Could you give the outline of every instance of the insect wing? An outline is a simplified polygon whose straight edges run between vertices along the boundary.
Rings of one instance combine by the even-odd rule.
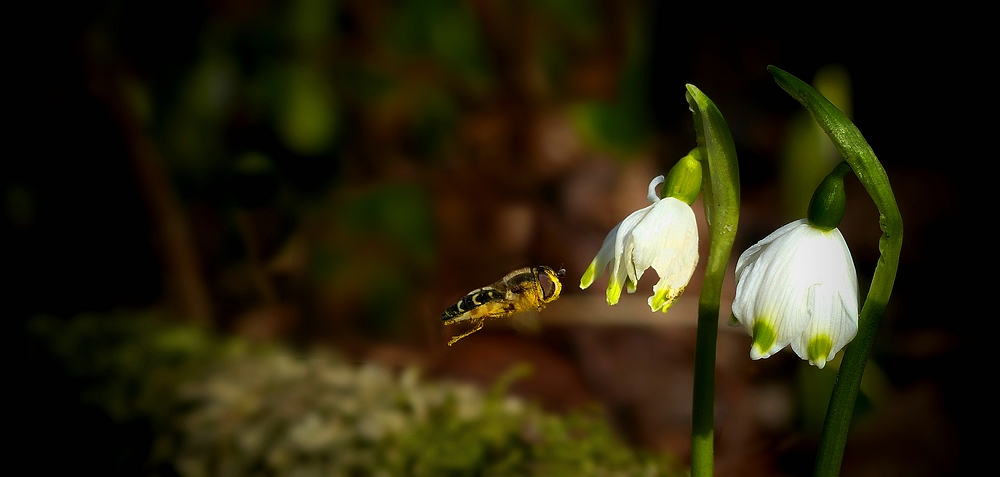
[[[542,333],[543,325],[540,311],[528,310],[513,315],[510,320],[510,326],[518,332],[529,335],[538,335]]]

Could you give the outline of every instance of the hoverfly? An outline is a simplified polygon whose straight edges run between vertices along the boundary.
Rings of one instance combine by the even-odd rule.
[[[475,325],[472,330],[452,338],[448,344],[450,346],[465,337],[481,329],[487,319],[502,318],[524,311],[540,311],[547,304],[557,299],[560,295],[562,285],[559,279],[565,275],[566,270],[561,268],[558,272],[547,266],[521,268],[511,272],[490,286],[473,290],[455,304],[449,307],[442,315],[442,322],[447,325],[470,321]]]

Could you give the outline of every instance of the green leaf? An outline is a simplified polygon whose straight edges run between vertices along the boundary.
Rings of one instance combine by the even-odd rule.
[[[902,220],[886,173],[873,151],[856,126],[835,106],[812,87],[790,74],[774,66],[769,66],[768,70],[783,89],[806,108],[827,134],[848,163],[880,211],[879,225],[883,232],[879,244],[880,256],[867,297],[860,313],[858,334],[847,347],[830,402],[817,457],[815,476],[837,476],[839,472],[852,413],[871,348],[892,289],[897,271],[903,231]]]

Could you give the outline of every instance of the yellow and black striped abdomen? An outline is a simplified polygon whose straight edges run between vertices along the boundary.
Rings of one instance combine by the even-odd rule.
[[[455,323],[476,316],[494,316],[499,313],[503,313],[506,308],[511,307],[511,312],[514,309],[508,303],[506,294],[492,287],[485,287],[472,291],[455,304],[446,309],[441,318],[444,323]]]

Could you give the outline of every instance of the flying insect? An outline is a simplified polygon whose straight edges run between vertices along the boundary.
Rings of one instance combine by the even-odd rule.
[[[523,311],[540,311],[547,304],[559,298],[562,287],[560,280],[567,271],[561,267],[558,272],[547,266],[538,266],[519,269],[509,273],[501,279],[489,286],[473,290],[455,304],[446,309],[441,318],[445,326],[469,321],[474,324],[474,328],[461,335],[454,336],[447,345],[452,345],[461,339],[481,329],[487,319],[504,318]]]

